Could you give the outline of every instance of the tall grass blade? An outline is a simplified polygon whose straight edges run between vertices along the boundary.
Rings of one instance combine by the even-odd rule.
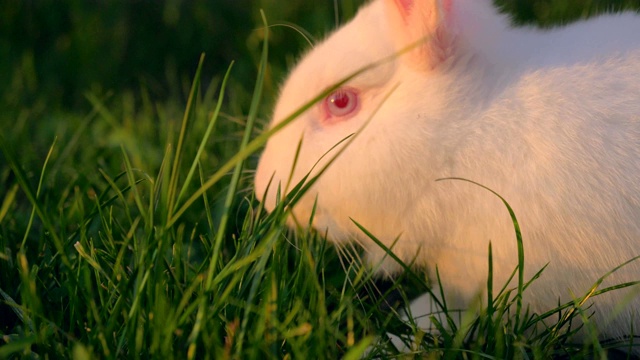
[[[183,118],[174,157],[174,159],[168,186],[168,208],[170,211],[166,214],[170,217],[173,210],[177,203],[176,195],[179,178],[179,169],[182,158],[182,152],[188,126],[190,120],[194,113],[197,100],[197,95],[200,84],[202,67],[204,62],[205,55],[201,54],[199,62],[190,91],[185,112]],[[167,220],[169,223],[169,218]]]
[[[516,303],[515,326],[516,330],[520,328],[521,320],[520,318],[522,313],[522,295],[524,291],[525,282],[524,279],[524,249],[522,236],[520,227],[514,211],[504,198],[493,190],[483,185],[468,179],[453,177],[438,179],[436,181],[452,180],[465,181],[480,187],[490,192],[499,198],[503,203],[507,209],[511,218],[515,232],[518,252],[518,290],[516,296]]]
[[[42,180],[40,180],[37,192],[35,194],[28,183],[27,176],[17,162],[15,156],[8,147],[8,146],[1,133],[0,136],[0,146],[8,162],[17,179],[17,182],[33,207],[33,211],[37,214],[46,229],[48,230],[53,241],[54,246],[58,252],[64,265],[70,268],[72,267],[71,262],[68,257],[64,248],[63,242],[48,216],[37,200],[39,194],[38,192],[41,188]],[[41,179],[43,178],[46,166],[47,163],[53,148],[53,144],[50,149],[49,154],[46,159],[41,175]],[[25,238],[23,238],[23,245],[27,236],[25,233]],[[26,231],[28,233],[30,230],[30,226]]]
[[[224,77],[222,82],[216,107],[211,117],[207,128],[201,142],[186,178],[181,189],[175,204],[179,204],[186,192],[193,176],[197,165],[198,165],[199,161],[217,121],[224,100],[224,96],[228,79],[230,75],[234,62],[231,62]]]
[[[36,200],[40,197],[40,194],[42,189],[42,185],[46,170],[52,153],[58,138],[54,138],[53,144],[51,146],[45,159],[41,172],[35,196]],[[26,230],[22,241],[21,248],[24,248],[34,220],[36,210],[35,207],[32,210]]]
[[[210,257],[210,261],[204,285],[205,291],[209,291],[211,289],[214,277],[214,273],[217,268],[219,256],[223,240],[226,233],[226,227],[229,217],[229,213],[231,209],[238,185],[243,165],[243,160],[242,158],[235,162],[235,167],[224,204],[221,220],[217,230],[213,251]],[[265,28],[264,33],[263,49],[258,74],[243,138],[239,148],[240,153],[245,151],[251,135],[257,114],[258,106],[261,100],[265,74],[268,61],[268,41],[269,35],[268,26],[264,13],[261,13]],[[189,356],[195,355],[195,346],[200,330],[200,326],[195,326],[190,335],[190,341]],[[206,297],[201,297],[197,315],[197,319],[202,319],[205,308]],[[236,350],[240,351],[242,346],[243,336],[240,336]],[[231,66],[223,82],[223,89],[227,79]],[[247,308],[251,307],[251,302],[248,300]]]

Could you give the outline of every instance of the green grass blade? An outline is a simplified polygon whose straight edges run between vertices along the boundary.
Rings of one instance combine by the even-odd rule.
[[[309,45],[309,46],[313,47],[316,42],[316,41],[312,34],[307,31],[303,28],[295,24],[287,22],[282,22],[270,25],[270,27],[274,28],[277,27],[283,27],[292,29],[302,36]]]
[[[168,209],[172,210],[177,203],[176,195],[179,178],[179,169],[182,158],[182,152],[188,125],[196,106],[197,95],[200,83],[202,67],[204,62],[205,55],[201,54],[188,99],[186,108],[181,125],[181,129],[179,135],[169,182],[168,193]],[[172,212],[170,210],[167,214],[170,216]]]
[[[218,265],[219,254],[226,231],[226,227],[229,215],[241,174],[244,158],[240,158],[234,165],[235,167],[224,204],[224,208],[214,242],[214,246],[204,285],[205,291],[209,291],[212,286],[215,271]],[[246,152],[246,148],[250,138],[257,113],[258,106],[261,100],[265,73],[268,60],[268,28],[264,14],[262,13],[265,29],[262,55],[259,68],[258,76],[253,95],[244,135],[240,147],[240,153]],[[201,328],[197,321],[189,338],[191,343],[189,349],[189,356],[195,356],[195,345]],[[202,319],[205,308],[205,298],[202,296],[196,319]],[[237,349],[241,348],[242,336],[240,336],[240,344]],[[204,190],[200,195],[204,195]]]
[[[39,199],[42,187],[42,183],[45,175],[46,168],[58,138],[54,138],[53,144],[51,146],[45,159],[41,172],[36,192],[35,199]],[[22,241],[21,248],[24,248],[34,220],[36,210],[35,207],[32,210],[26,230]]]
[[[20,166],[16,161],[16,157],[12,153],[8,147],[2,135],[0,133],[0,146],[8,161],[10,167],[14,173],[17,179],[17,182],[33,207],[34,212],[38,215],[44,226],[48,230],[53,241],[54,246],[58,252],[65,266],[71,268],[72,266],[64,248],[63,241],[59,236],[57,230],[53,225],[47,214],[37,200],[38,196],[30,187],[27,178],[28,178]],[[47,163],[50,156],[47,156]],[[43,167],[43,175],[45,169]],[[51,149],[49,153],[50,155],[52,150]],[[40,190],[40,185],[37,189]]]
[[[153,224],[148,221],[148,217],[147,210],[142,200],[142,198],[138,190],[137,185],[138,183],[134,177],[134,171],[131,165],[129,158],[125,149],[121,145],[121,151],[123,155],[123,159],[125,168],[125,172],[133,198],[142,217],[146,222],[149,229]]]
[[[240,145],[240,151],[244,151],[247,146],[252,133],[259,105],[261,101],[265,75],[268,62],[268,47],[269,35],[268,26],[263,11],[261,13],[265,28],[262,55],[255,87],[242,141]],[[213,272],[217,264],[218,255],[220,250],[231,208],[235,196],[243,166],[243,161],[241,160],[236,163],[225,201],[222,216],[217,232],[211,264],[209,268],[205,285],[205,289],[209,290],[213,279]]]
[[[223,79],[220,89],[219,97],[214,111],[212,115],[193,162],[178,196],[175,204],[179,204],[186,192],[193,176],[197,165],[199,161],[217,121],[224,100],[224,96],[228,79],[230,75],[234,62],[231,62]]]
[[[205,192],[203,195],[203,200],[205,212],[206,217],[209,228],[210,236],[213,238],[215,231],[213,217],[207,193]],[[198,168],[199,172],[199,176],[201,181],[201,186],[204,184],[205,178],[203,170],[200,162]]]
[[[525,283],[524,278],[524,251],[523,240],[521,230],[517,219],[515,213],[507,201],[500,195],[493,190],[483,185],[468,179],[453,177],[438,179],[435,181],[454,180],[464,181],[478,186],[490,192],[499,198],[503,203],[507,209],[511,218],[515,232],[518,252],[518,290],[516,296],[516,301],[515,328],[520,329],[520,319],[522,312],[522,297],[524,290]]]
[[[12,204],[14,203],[17,191],[18,191],[19,187],[17,184],[14,184],[6,193],[2,203],[2,206],[0,206],[0,225],[7,214]]]
[[[28,336],[19,338],[14,340],[10,337],[6,335],[5,345],[0,346],[0,358],[5,359],[11,358],[11,355],[20,352],[25,352],[33,346],[37,341],[37,337],[34,335],[30,335]]]

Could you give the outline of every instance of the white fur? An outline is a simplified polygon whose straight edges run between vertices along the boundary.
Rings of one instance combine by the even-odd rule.
[[[451,0],[449,11],[437,24],[426,26],[399,18],[394,0],[375,0],[361,9],[356,18],[311,50],[299,63],[284,85],[274,113],[274,125],[329,86],[357,69],[394,53],[409,43],[400,27],[422,26],[424,36],[434,35],[433,25],[455,39],[455,48],[447,59],[420,62],[419,52],[400,56],[352,80],[348,85],[359,90],[362,106],[357,116],[329,126],[321,122],[321,104],[314,106],[269,140],[256,173],[256,193],[261,200],[273,175],[273,185],[266,197],[266,209],[274,208],[277,183],[287,184],[299,139],[304,140],[292,183],[299,181],[325,152],[348,135],[359,130],[392,87],[399,85],[365,128],[292,211],[305,224],[317,197],[317,211],[312,225],[336,242],[359,241],[374,264],[385,254],[353,225],[352,217],[389,246],[400,236],[393,250],[405,262],[414,260],[432,275],[437,264],[449,300],[464,306],[485,286],[487,271],[487,247],[493,243],[495,284],[503,284],[518,262],[513,225],[501,200],[480,187],[461,181],[434,181],[446,177],[461,177],[481,183],[501,194],[512,205],[523,231],[527,279],[548,263],[548,268],[526,293],[532,310],[540,313],[585,292],[599,277],[640,252],[640,17],[631,13],[608,15],[556,29],[512,28],[506,18],[496,13],[489,0]],[[594,320],[605,339],[629,334],[629,325],[640,331],[640,291],[635,287],[631,302],[614,319],[614,309],[630,290],[618,291],[596,298]],[[640,260],[611,275],[602,286],[640,280]],[[389,274],[399,270],[397,265],[386,259],[383,267]],[[433,7],[433,0],[422,0],[414,6]]]

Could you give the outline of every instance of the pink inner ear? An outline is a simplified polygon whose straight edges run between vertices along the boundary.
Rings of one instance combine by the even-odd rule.
[[[446,19],[447,23],[450,23],[452,18],[452,6],[453,0],[443,0],[442,3],[442,7],[444,14],[444,19]]]
[[[409,15],[410,11],[414,4],[414,0],[395,0],[396,3],[403,17],[404,18],[405,18]]]
[[[399,9],[401,13],[403,18],[405,19],[409,16],[412,9],[415,3],[415,0],[394,0]],[[442,1],[442,7],[445,13],[445,17],[449,18],[451,13],[453,0],[426,0],[428,1]]]
[[[451,9],[453,0],[444,0],[443,3],[443,8],[446,14],[450,14],[451,13]]]

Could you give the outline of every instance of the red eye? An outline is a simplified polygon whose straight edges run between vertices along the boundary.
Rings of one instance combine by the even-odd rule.
[[[359,97],[356,90],[349,88],[341,88],[330,94],[324,101],[324,106],[328,119],[334,118],[334,120],[344,120],[336,118],[343,118],[356,113],[359,108]]]

